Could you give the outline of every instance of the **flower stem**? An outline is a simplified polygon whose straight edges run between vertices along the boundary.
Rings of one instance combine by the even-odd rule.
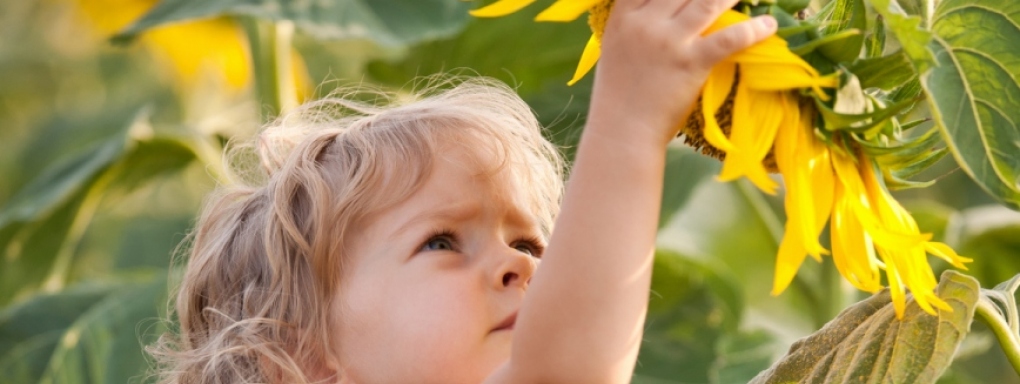
[[[255,87],[260,105],[262,122],[267,122],[294,107],[297,103],[290,58],[291,42],[294,27],[292,22],[286,21],[274,21],[261,20],[251,17],[245,17],[240,20],[247,35],[250,49]]]
[[[1020,343],[1019,336],[1011,331],[1011,328],[1000,315],[996,305],[984,298],[978,301],[976,309],[976,313],[981,319],[993,332],[999,341],[1000,345],[1008,360],[1016,372],[1020,375]]]

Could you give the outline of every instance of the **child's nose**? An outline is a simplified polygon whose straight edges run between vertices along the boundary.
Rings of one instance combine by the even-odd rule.
[[[512,248],[507,248],[510,250],[503,254],[498,256],[499,260],[493,278],[494,285],[499,289],[514,287],[526,288],[537,267],[538,259]]]

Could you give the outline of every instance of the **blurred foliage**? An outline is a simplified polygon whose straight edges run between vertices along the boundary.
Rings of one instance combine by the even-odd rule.
[[[222,178],[220,155],[225,142],[252,137],[270,110],[257,82],[292,83],[294,100],[324,95],[343,85],[368,84],[406,90],[423,76],[443,72],[493,76],[514,86],[570,157],[587,112],[591,78],[569,88],[565,84],[590,33],[584,21],[564,24],[532,23],[533,13],[523,12],[496,20],[470,20],[463,11],[476,5],[453,0],[404,0],[335,2],[359,9],[354,13],[319,13],[295,8],[296,1],[165,1],[147,16],[157,0],[0,0],[0,201],[0,381],[7,383],[108,383],[147,382],[150,378],[143,347],[165,330],[168,282],[183,261],[172,256],[191,224],[203,198]],[[719,163],[679,146],[670,148],[648,322],[634,383],[745,383],[785,353],[793,341],[819,329],[843,309],[863,298],[840,280],[830,262],[807,263],[788,292],[776,298],[768,295],[783,217],[780,197],[763,195],[746,183],[716,183]],[[975,260],[969,273],[988,288],[1020,272],[1020,215],[997,204],[947,158],[925,174],[940,181],[930,188],[904,191],[897,196],[913,211],[921,226]],[[983,326],[975,325],[941,383],[1020,382]],[[270,37],[287,60],[286,72],[250,60]],[[294,36],[281,46],[278,24],[295,23]],[[111,44],[108,37],[124,30],[135,37],[130,43]],[[163,25],[151,21],[159,15],[186,21]],[[353,25],[367,25],[365,35],[350,34]]]

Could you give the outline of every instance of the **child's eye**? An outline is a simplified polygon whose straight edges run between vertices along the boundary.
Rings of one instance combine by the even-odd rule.
[[[432,235],[424,242],[419,251],[451,251],[455,250],[456,237],[451,231],[438,231]]]
[[[544,250],[544,247],[540,241],[536,239],[522,239],[515,243],[514,246],[515,249],[521,252],[540,259]]]

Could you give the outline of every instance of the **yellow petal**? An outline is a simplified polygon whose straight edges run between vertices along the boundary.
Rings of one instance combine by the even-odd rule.
[[[597,36],[593,34],[586,45],[573,78],[568,82],[568,86],[573,85],[584,77],[595,65],[600,57],[601,53],[600,41]]]
[[[897,231],[887,227],[873,210],[873,204],[867,193],[859,171],[852,158],[838,151],[833,151],[832,164],[839,182],[844,186],[845,192],[857,218],[874,241],[876,245],[891,249],[907,248],[917,246],[930,239],[930,234],[926,235]]]
[[[761,163],[768,153],[775,139],[776,133],[782,123],[785,109],[785,99],[781,93],[771,92],[757,92],[742,86],[743,80],[738,83],[737,98],[739,102],[741,92],[747,92],[746,100],[750,100],[750,108],[734,106],[730,139],[737,151],[733,153],[727,153],[719,179],[724,180],[733,180],[741,176],[745,176],[760,189],[767,193],[774,194],[777,185],[768,175],[767,171]]]
[[[891,297],[896,315],[897,319],[902,320],[905,309],[905,293],[903,287],[903,285],[898,272],[896,263],[892,260],[886,259],[881,249],[879,252],[882,255],[885,262]]]
[[[559,0],[541,12],[535,19],[537,21],[554,21],[565,22],[575,20],[595,5],[606,0]]]
[[[963,263],[974,261],[969,258],[963,257],[957,254],[952,248],[945,244],[940,242],[927,242],[925,245],[925,250],[930,253],[948,262],[954,266],[963,270],[967,270],[967,267]]]
[[[536,0],[500,0],[481,8],[469,11],[469,14],[476,17],[498,17],[507,15],[518,11],[534,2]]]
[[[722,131],[715,117],[715,113],[722,106],[732,87],[736,76],[736,64],[724,62],[713,67],[702,90],[702,112],[704,119],[704,130],[703,135],[709,143],[721,150],[728,152],[734,151],[734,147]]]
[[[797,221],[800,216],[789,216],[786,226],[786,231],[783,239],[780,244],[777,257],[773,288],[771,294],[775,296],[781,294],[789,285],[795,276],[807,253],[803,247],[802,242],[797,231],[792,229],[800,226]]]
[[[881,289],[881,281],[872,244],[859,222],[855,219],[853,210],[846,198],[842,185],[837,183],[835,187],[830,234],[832,246],[832,254],[835,265],[842,275],[853,285],[859,289],[874,293]]]
[[[762,91],[779,91],[805,88],[836,87],[838,79],[832,76],[822,77],[814,76],[801,68],[780,64],[741,64],[742,73],[741,82],[747,80],[747,86],[752,89]]]

